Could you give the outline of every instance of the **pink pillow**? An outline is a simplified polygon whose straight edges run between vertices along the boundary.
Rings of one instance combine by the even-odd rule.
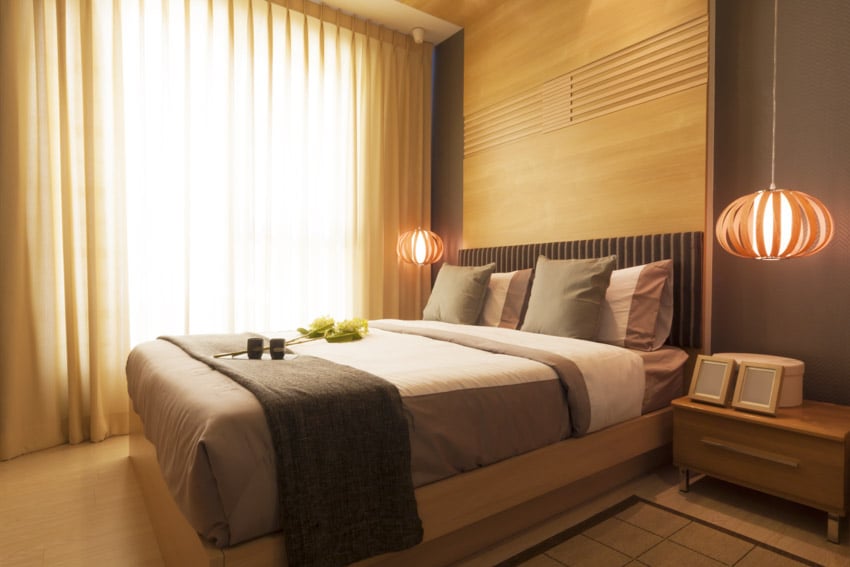
[[[492,273],[488,288],[485,294],[484,305],[478,321],[478,325],[517,329],[521,323],[526,305],[533,269],[526,269],[504,273]]]
[[[613,271],[601,309],[600,326],[597,336],[598,341],[634,349],[648,351],[658,350],[664,344],[670,334],[673,312],[673,260],[663,260],[647,264]]]

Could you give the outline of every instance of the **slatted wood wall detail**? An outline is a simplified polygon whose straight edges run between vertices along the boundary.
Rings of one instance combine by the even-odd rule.
[[[691,20],[588,64],[528,89],[496,104],[466,116],[464,122],[464,155],[468,156],[480,151],[527,137],[563,128],[708,83],[708,15]]]

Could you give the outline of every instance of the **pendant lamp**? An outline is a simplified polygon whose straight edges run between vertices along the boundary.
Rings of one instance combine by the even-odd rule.
[[[818,199],[800,191],[777,188],[775,184],[776,128],[776,80],[778,24],[778,0],[774,0],[773,69],[772,96],[772,133],[771,182],[769,188],[739,198],[726,207],[718,218],[716,225],[716,237],[721,248],[738,257],[775,260],[813,255],[827,246],[833,235],[833,220],[828,210]]]
[[[397,254],[403,261],[420,265],[426,265],[435,263],[442,257],[444,246],[441,238],[436,233],[420,228],[415,230],[406,232],[399,238],[397,245]]]

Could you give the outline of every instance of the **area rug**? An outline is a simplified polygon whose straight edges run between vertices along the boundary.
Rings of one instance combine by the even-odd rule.
[[[814,566],[818,564],[718,526],[635,496],[633,496],[567,530],[556,535],[500,563],[498,567],[518,566],[528,562],[529,566],[603,566],[646,565],[652,567],[676,565],[756,567],[766,565],[773,567]]]

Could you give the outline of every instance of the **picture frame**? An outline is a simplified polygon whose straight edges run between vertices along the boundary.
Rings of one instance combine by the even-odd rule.
[[[723,406],[728,406],[731,380],[736,362],[731,359],[702,355],[698,355],[696,361],[688,395],[693,400]]]
[[[732,405],[735,409],[771,415],[775,415],[780,393],[784,368],[780,365],[742,361],[739,370]]]

